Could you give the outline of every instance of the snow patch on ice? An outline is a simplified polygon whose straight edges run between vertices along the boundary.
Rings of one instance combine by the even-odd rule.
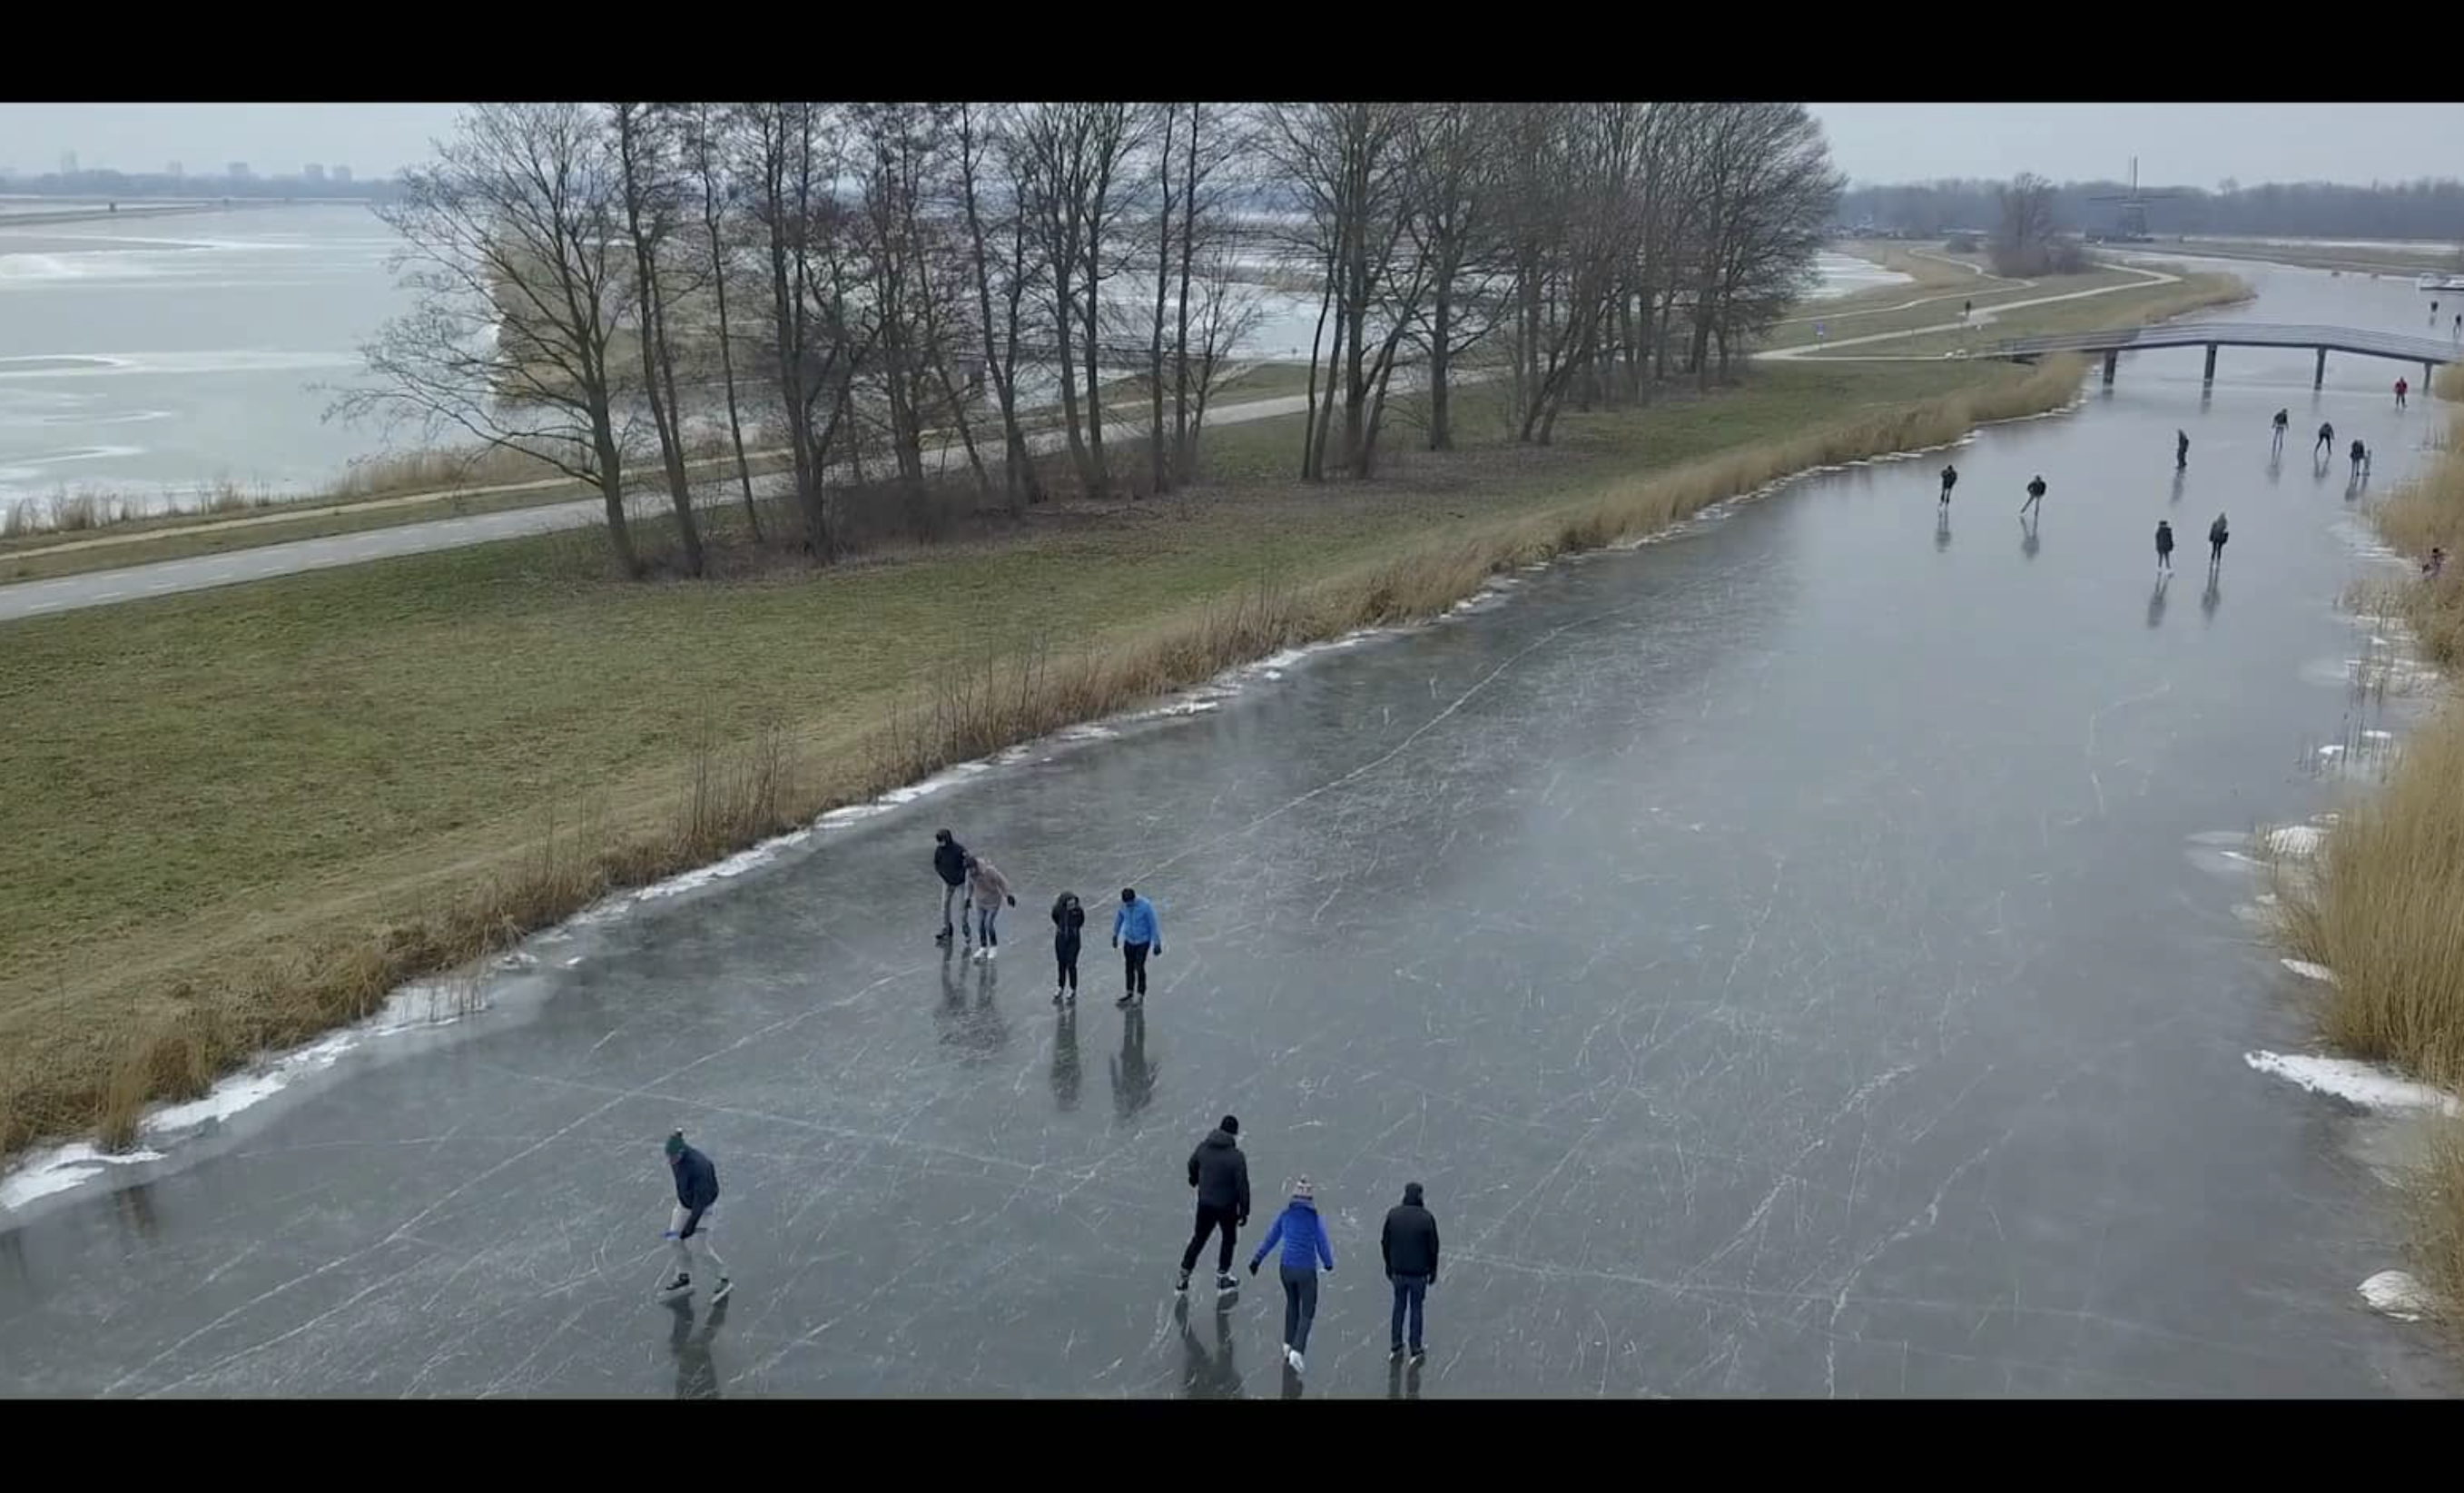
[[[107,1166],[138,1164],[162,1160],[162,1152],[143,1148],[122,1153],[107,1153],[87,1143],[75,1143],[33,1153],[0,1181],[0,1209],[15,1209],[42,1197],[65,1191],[101,1174]]]
[[[2266,848],[2275,854],[2291,857],[2306,857],[2316,854],[2324,839],[2325,830],[2314,825],[2296,825],[2282,827],[2270,832],[2263,837]]]
[[[2345,749],[2342,744],[2328,744],[2318,748],[2317,753],[2320,757],[2331,760],[2343,754]]]
[[[2245,1062],[2256,1071],[2280,1077],[2312,1092],[2330,1095],[2372,1110],[2435,1110],[2452,1116],[2464,1115],[2464,1101],[2431,1086],[2398,1077],[2370,1064],[2346,1059],[2262,1051],[2245,1054]]]
[[[2305,978],[2332,985],[2337,983],[2337,977],[2329,968],[2313,962],[2299,960],[2287,957],[2279,961],[2287,969]]]
[[[2415,1322],[2433,1310],[2430,1292],[2413,1277],[2400,1269],[2378,1272],[2360,1283],[2359,1292],[2372,1308],[2399,1321]]]
[[[2376,742],[2393,741],[2393,733],[2383,729],[2366,729],[2362,732],[2364,739]]]

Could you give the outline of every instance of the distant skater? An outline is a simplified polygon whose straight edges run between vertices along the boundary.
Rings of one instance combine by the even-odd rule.
[[[2161,520],[2156,527],[2154,539],[2157,557],[2157,570],[2160,577],[2170,572],[2172,568],[2170,557],[2174,547],[2174,537],[2168,521]]]
[[[2367,452],[2365,444],[2358,436],[2349,444],[2348,453],[2352,478],[2359,479],[2364,473],[2367,459]]]
[[[2335,433],[2332,422],[2321,422],[2314,448],[2314,457],[2322,451],[2332,453],[2335,436]]]
[[[2278,409],[2272,420],[2273,434],[2272,453],[2279,456],[2289,426],[2289,411],[2285,409]]]
[[[2034,511],[2040,512],[2041,500],[2047,489],[2047,485],[2039,473],[2026,486],[2027,497],[2019,513],[2024,518]]]
[[[1947,462],[1941,470],[1939,501],[1940,504],[1947,506],[1950,501],[1953,489],[1958,479],[1958,473],[1954,465]]]
[[[1250,1204],[1250,1187],[1244,1155],[1236,1142],[1241,1126],[1236,1116],[1226,1114],[1192,1153],[1186,1166],[1190,1186],[1197,1191],[1196,1227],[1179,1265],[1176,1292],[1186,1292],[1192,1272],[1210,1235],[1220,1233],[1216,1284],[1219,1294],[1237,1290],[1238,1282],[1231,1273],[1237,1230],[1247,1225]]]
[[[2407,379],[2400,376],[2395,382],[2393,388],[2396,407],[2400,412],[2407,407],[2407,398],[2409,387]]]
[[[1016,906],[1016,901],[1004,877],[993,863],[979,856],[971,856],[968,860],[969,893],[979,919],[978,932],[979,945],[975,956],[979,961],[991,962],[997,958],[997,918],[1003,905]]]
[[[952,906],[954,899],[961,899],[966,881],[967,852],[947,828],[936,830],[935,836],[934,867],[944,886],[940,927],[935,939],[936,944],[948,944],[953,939]],[[962,902],[959,908],[959,927],[965,926],[971,909]]]
[[[1425,1295],[1437,1282],[1440,1250],[1439,1229],[1433,1214],[1425,1206],[1422,1184],[1406,1183],[1400,1204],[1389,1211],[1381,1230],[1381,1254],[1394,1295],[1390,1332],[1390,1360],[1402,1358],[1406,1351],[1406,1326],[1408,1322],[1408,1351],[1416,1362],[1425,1357],[1423,1325]]]
[[[2444,557],[2443,546],[2433,546],[2423,565],[2423,572],[2425,579],[2435,582],[2443,573]]]
[[[1146,964],[1150,954],[1161,954],[1158,918],[1153,903],[1137,894],[1133,887],[1123,887],[1120,896],[1121,904],[1116,913],[1111,943],[1123,952],[1125,960],[1125,992],[1115,1005],[1126,1007],[1142,1002],[1147,991]]]
[[[1056,986],[1053,1003],[1057,1005],[1076,1001],[1078,981],[1078,962],[1086,915],[1081,900],[1072,892],[1065,891],[1055,900],[1050,916],[1055,926]]]
[[[2220,570],[2221,557],[2230,537],[2228,519],[2225,513],[2219,512],[2210,527],[2209,538],[2211,548],[2211,574]]]
[[[1963,301],[1962,319],[1963,323],[1969,321],[1972,315],[1972,300],[1967,300]]]
[[[663,1145],[675,1185],[676,1203],[664,1237],[671,1246],[675,1273],[658,1289],[661,1302],[674,1301],[690,1293],[695,1242],[717,1277],[709,1300],[714,1304],[725,1299],[733,1288],[725,1262],[712,1244],[711,1214],[719,1193],[715,1165],[701,1152],[688,1144],[681,1129],[672,1131]]]
[[[1305,1373],[1305,1351],[1316,1309],[1319,1267],[1331,1272],[1335,1262],[1325,1225],[1314,1208],[1312,1185],[1305,1176],[1294,1183],[1288,1204],[1273,1222],[1248,1265],[1253,1276],[1265,1255],[1281,1242],[1280,1278],[1286,1296],[1284,1342],[1287,1360],[1295,1374]]]
[[[2453,319],[2452,334],[2454,338],[2464,339],[2464,313],[2459,313]]]
[[[2187,457],[2189,447],[2189,439],[2185,432],[2177,429],[2176,451],[2176,471],[2187,469]]]

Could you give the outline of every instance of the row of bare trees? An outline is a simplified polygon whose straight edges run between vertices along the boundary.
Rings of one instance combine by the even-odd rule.
[[[1547,443],[1566,408],[1643,399],[1672,369],[1709,381],[1797,295],[1839,185],[1812,117],[1796,103],[985,102],[479,103],[379,212],[401,235],[400,274],[414,301],[366,349],[370,374],[338,408],[527,452],[600,491],[618,563],[642,574],[624,502],[629,464],[654,457],[689,572],[705,563],[693,468],[715,460],[759,535],[755,465],[782,463],[795,541],[825,562],[842,552],[833,495],[876,479],[915,494],[953,473],[1015,515],[1045,495],[1037,453],[1057,448],[1075,488],[1096,498],[1167,491],[1192,479],[1208,412],[1277,286],[1296,303],[1313,296],[1302,476],[1374,476],[1389,411],[1407,403],[1439,451],[1455,441],[1454,393],[1468,379],[1502,383],[1519,440]]]

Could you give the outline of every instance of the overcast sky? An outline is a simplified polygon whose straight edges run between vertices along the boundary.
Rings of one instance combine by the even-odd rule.
[[[1809,105],[1824,123],[1837,165],[1857,182],[1899,182],[1951,177],[2005,178],[2028,169],[2056,180],[2126,179],[2131,156],[2138,155],[2143,185],[2213,187],[2229,176],[2242,182],[2321,180],[2351,183],[2464,175],[2464,103],[1888,103],[1856,102]]]
[[[2147,184],[2213,187],[2220,179],[2370,181],[2464,173],[2464,104],[2112,104],[1871,103],[1815,103],[1840,166],[1857,181],[1924,180],[1946,176],[2007,177],[2025,168],[2060,180],[2124,177],[2134,153]],[[430,138],[448,131],[456,104],[393,103],[0,103],[0,164],[29,174],[56,169],[63,152],[74,150],[82,166],[157,172],[174,159],[194,172],[217,172],[232,161],[246,161],[258,174],[295,173],[304,162],[347,165],[363,175],[385,175],[425,157]]]

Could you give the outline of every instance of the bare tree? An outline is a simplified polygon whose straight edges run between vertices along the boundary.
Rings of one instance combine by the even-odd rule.
[[[666,111],[638,102],[615,102],[611,108],[627,235],[633,256],[634,330],[643,369],[643,391],[655,432],[688,574],[698,576],[704,572],[703,546],[692,505],[668,321],[669,298],[660,264],[679,217],[678,188],[671,166],[671,123]]]
[[[1498,111],[1489,104],[1454,102],[1417,105],[1405,121],[1406,223],[1416,252],[1428,266],[1429,312],[1422,339],[1427,353],[1428,449],[1439,451],[1452,449],[1451,375],[1456,361],[1496,324],[1486,297],[1498,255],[1494,240],[1499,197],[1507,188],[1491,140]]]
[[[728,301],[728,282],[734,260],[723,229],[737,203],[726,162],[726,134],[730,126],[730,111],[707,102],[684,105],[682,147],[697,193],[707,254],[706,269],[715,301],[715,334],[731,442],[748,524],[757,541],[763,537],[755,498],[744,442]]]
[[[600,490],[614,558],[628,576],[644,573],[630,535],[624,502],[625,384],[609,353],[627,316],[622,171],[594,110],[582,103],[488,103],[469,107],[433,161],[402,173],[398,196],[375,210],[404,241],[392,261],[413,307],[386,323],[363,351],[374,384],[343,392],[333,412],[465,431],[489,446],[521,452]]]
[[[1088,493],[1099,499],[1108,493],[1101,392],[1102,282],[1118,245],[1111,243],[1127,165],[1144,142],[1148,114],[1143,106],[1120,102],[1062,102],[1030,105],[1016,133],[1024,160],[1029,211],[1035,212],[1053,305],[1067,441]],[[1086,376],[1085,413],[1082,423],[1076,375],[1081,360]]]
[[[2025,278],[2068,271],[2079,267],[2080,256],[2074,246],[2065,245],[2058,233],[2056,212],[2056,189],[2049,180],[2031,172],[2023,172],[1998,189],[1998,214],[1996,230],[1990,246],[1990,257],[1996,275]]]
[[[1001,106],[960,104],[957,122],[957,187],[968,235],[969,262],[976,287],[984,367],[999,406],[1003,431],[1004,488],[1012,517],[1022,516],[1026,502],[1040,499],[1035,470],[1019,415],[1017,381],[1026,303],[1036,291],[1038,276],[1030,250],[1032,232],[1027,204],[1030,162],[1006,130],[1008,117]],[[1001,202],[988,202],[995,169],[1002,170]]]

